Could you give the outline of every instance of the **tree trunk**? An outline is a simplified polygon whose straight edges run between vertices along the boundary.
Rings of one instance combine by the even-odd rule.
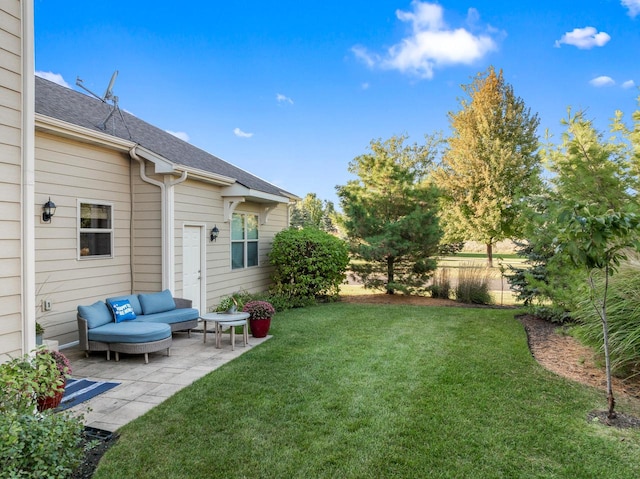
[[[393,284],[394,280],[394,258],[392,257],[388,257],[387,260],[387,283],[386,294],[394,295],[392,294],[396,293],[391,285]]]
[[[486,244],[487,260],[487,266],[490,268],[494,267],[493,266],[493,246],[491,242],[490,242]]]
[[[609,341],[608,322],[606,306],[609,280],[609,269],[607,264],[605,267],[605,283],[600,318],[601,316],[603,331],[603,342],[605,358],[606,379],[607,385],[608,418],[612,419],[616,417],[615,409],[615,401],[612,388],[612,378],[609,345]]]

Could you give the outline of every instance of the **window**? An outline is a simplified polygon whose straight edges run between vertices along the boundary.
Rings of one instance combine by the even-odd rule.
[[[231,259],[232,269],[239,269],[258,265],[258,216],[254,214],[250,214],[234,213],[232,217],[231,232]]]
[[[109,258],[113,257],[113,207],[109,204],[93,203],[80,201],[78,214],[79,218],[79,226],[78,230],[79,238],[78,242],[79,248],[79,258],[83,259],[100,257],[103,258]]]

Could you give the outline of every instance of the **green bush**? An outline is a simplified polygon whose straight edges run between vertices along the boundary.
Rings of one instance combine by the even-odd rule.
[[[616,274],[609,277],[609,290],[607,298],[607,315],[609,331],[609,345],[612,369],[617,374],[629,374],[640,370],[640,263],[634,261],[625,263]],[[585,297],[571,316],[580,324],[573,330],[575,336],[580,340],[603,354],[603,332],[601,320],[590,298]],[[604,282],[604,278],[598,278],[599,287]]]
[[[82,443],[83,424],[81,419],[75,418],[68,413],[54,413],[50,409],[37,414],[32,410],[15,409],[4,412],[0,417],[0,461],[2,469],[2,477],[13,478],[68,478],[84,457],[84,450]]]
[[[337,298],[341,283],[346,279],[346,269],[349,263],[348,248],[345,242],[327,233],[314,228],[297,229],[291,228],[280,232],[275,236],[273,246],[269,256],[270,261],[274,268],[273,278],[274,284],[272,289],[270,302],[279,309],[278,305],[286,303],[293,307],[303,306],[322,298]]]
[[[75,417],[67,413],[55,413],[50,410],[37,412],[37,397],[47,393],[57,386],[60,377],[55,360],[49,354],[37,354],[13,359],[0,365],[0,382],[3,386],[0,390],[0,462],[2,469],[2,477],[13,478],[67,478],[80,463],[84,455],[84,449],[82,443],[83,417]]]
[[[458,272],[458,282],[455,291],[456,300],[463,303],[474,304],[492,304],[492,298],[489,292],[489,282],[488,271],[484,266],[480,266],[469,263],[461,265]]]

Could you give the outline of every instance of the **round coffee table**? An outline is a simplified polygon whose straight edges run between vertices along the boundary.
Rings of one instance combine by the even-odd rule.
[[[224,327],[229,327],[230,331],[232,350],[235,348],[235,326],[243,326],[243,338],[245,347],[248,343],[248,325],[247,320],[250,315],[246,312],[227,313],[225,312],[214,312],[201,315],[200,318],[203,322],[204,334],[203,340],[206,344],[207,328],[207,322],[210,321],[215,323],[216,344],[216,348],[221,348],[221,341],[222,331]]]

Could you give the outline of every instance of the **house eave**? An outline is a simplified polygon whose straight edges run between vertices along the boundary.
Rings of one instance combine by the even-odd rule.
[[[42,131],[83,142],[102,146],[119,151],[129,151],[135,144],[134,142],[116,137],[105,133],[98,132],[94,130],[50,117],[42,114],[35,113],[35,127],[37,131]]]
[[[292,200],[287,196],[268,193],[246,187],[236,182],[232,185],[223,189],[222,194],[223,197],[243,197],[247,200],[257,203],[283,203],[288,204]]]
[[[36,113],[35,118],[35,126],[36,130],[54,134],[58,136],[108,148],[123,152],[128,152],[135,147],[137,153],[143,158],[154,164],[155,173],[160,174],[182,175],[182,172],[187,172],[190,178],[216,185],[227,186],[235,183],[237,179],[226,176],[184,166],[171,161],[132,141],[110,135],[44,115]]]

